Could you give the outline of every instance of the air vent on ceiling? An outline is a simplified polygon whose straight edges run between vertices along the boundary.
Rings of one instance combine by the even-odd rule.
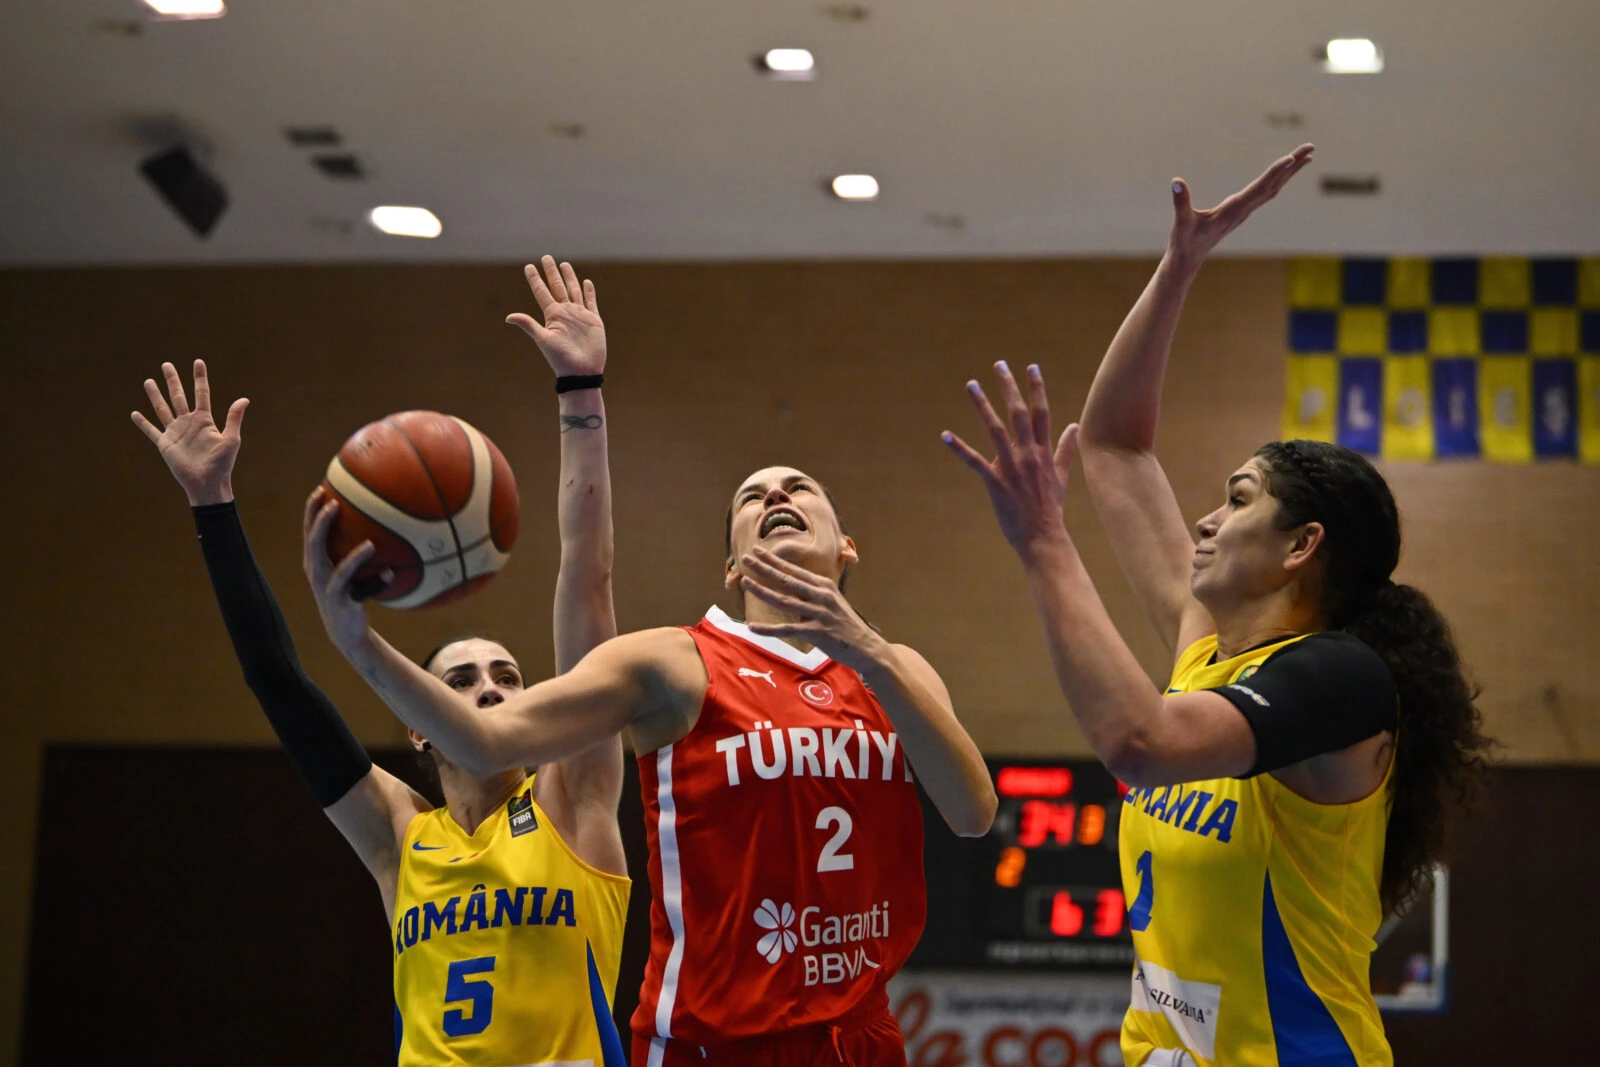
[[[867,21],[870,16],[868,8],[860,4],[837,3],[824,6],[822,10],[824,16],[834,21],[848,23],[858,23]]]
[[[285,128],[284,134],[291,144],[297,147],[331,147],[340,145],[342,141],[341,136],[333,126],[302,126]]]
[[[313,164],[324,176],[337,180],[363,180],[366,175],[358,157],[348,154],[320,154],[312,157]]]
[[[1376,175],[1326,175],[1321,178],[1320,187],[1323,194],[1329,196],[1376,196],[1380,190],[1380,178]]]

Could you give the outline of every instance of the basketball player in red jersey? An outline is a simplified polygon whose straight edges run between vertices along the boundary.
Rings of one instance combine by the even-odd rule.
[[[925,920],[921,817],[913,772],[956,834],[981,836],[992,823],[997,801],[982,757],[958,721],[940,677],[915,650],[888,642],[853,611],[838,585],[858,553],[818,482],[799,470],[773,466],[750,475],[732,499],[725,583],[744,592],[748,619],[741,624],[714,607],[694,627],[651,629],[622,636],[597,648],[568,674],[534,686],[486,714],[465,714],[438,679],[417,667],[374,633],[344,581],[314,589],[331,639],[404,722],[473,774],[564,758],[627,728],[639,757],[651,853],[652,949],[633,1030],[635,1067],[714,1064],[905,1064],[903,1041],[889,1010],[885,985],[915,945]]]

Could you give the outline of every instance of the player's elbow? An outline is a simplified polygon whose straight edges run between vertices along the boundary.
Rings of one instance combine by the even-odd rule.
[[[946,821],[952,832],[960,837],[980,837],[986,835],[992,826],[998,809],[998,798],[992,786],[986,784],[984,790],[959,806],[959,810],[945,813]]]
[[[1096,751],[1103,765],[1121,782],[1132,787],[1146,787],[1167,784],[1162,778],[1158,756],[1150,738],[1143,731],[1133,730],[1096,745]]]

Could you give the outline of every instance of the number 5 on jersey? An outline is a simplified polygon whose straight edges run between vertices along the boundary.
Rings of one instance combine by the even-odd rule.
[[[822,848],[817,865],[817,872],[853,870],[854,866],[853,854],[838,851],[849,839],[853,829],[852,818],[848,812],[838,806],[830,806],[820,811],[815,824],[815,829],[822,830],[837,825],[838,829]]]
[[[493,986],[487,977],[472,981],[472,976],[492,974],[495,966],[495,956],[453,961],[448,967],[445,1003],[470,1001],[470,1011],[453,1008],[445,1011],[443,1017],[443,1030],[448,1037],[463,1037],[482,1033],[491,1023],[493,1004]]]

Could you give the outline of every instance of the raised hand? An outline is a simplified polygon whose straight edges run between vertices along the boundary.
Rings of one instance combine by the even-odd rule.
[[[153,379],[145,379],[144,387],[161,428],[157,429],[139,410],[131,413],[132,421],[155,445],[193,506],[232,501],[231,472],[241,444],[241,427],[248,400],[240,397],[229,406],[224,427],[219,430],[212,416],[209,380],[204,362],[196,359],[193,368],[195,404],[191,411],[180,376],[171,362],[161,366],[171,404]]]
[[[598,311],[594,284],[588,280],[580,282],[570,262],[558,263],[548,254],[542,260],[544,278],[534,264],[525,265],[524,273],[544,320],[542,324],[527,314],[513,313],[505,321],[520,328],[534,340],[557,376],[603,374],[606,360],[606,344],[604,326]]]
[[[1068,425],[1052,450],[1050,414],[1041,372],[1036,365],[1028,367],[1028,397],[1025,401],[1005,361],[996,364],[997,377],[1010,422],[1009,428],[998,416],[977,380],[967,382],[967,390],[998,454],[992,462],[955,434],[945,430],[941,439],[984,482],[1003,535],[1020,556],[1049,539],[1066,537],[1062,508],[1076,442],[1077,424]]]
[[[834,581],[781,558],[758,546],[741,559],[741,586],[746,593],[788,615],[792,621],[780,623],[749,622],[749,627],[754,633],[781,638],[800,638],[819,648],[835,660],[862,672],[874,666],[887,648],[887,642],[855,613]]]
[[[1274,198],[1287,182],[1310,162],[1315,147],[1308,143],[1275,162],[1254,181],[1210,210],[1198,210],[1193,207],[1187,184],[1180,178],[1173,181],[1175,217],[1167,252],[1168,258],[1181,267],[1195,270],[1220,241],[1245,221],[1254,211]]]
[[[330,560],[327,542],[330,528],[339,508],[338,502],[320,485],[308,497],[303,520],[303,569],[312,589],[325,629],[336,647],[347,655],[367,638],[369,630],[364,608],[354,597],[351,585],[356,572],[372,555],[374,547],[371,541],[364,541],[335,565]]]

